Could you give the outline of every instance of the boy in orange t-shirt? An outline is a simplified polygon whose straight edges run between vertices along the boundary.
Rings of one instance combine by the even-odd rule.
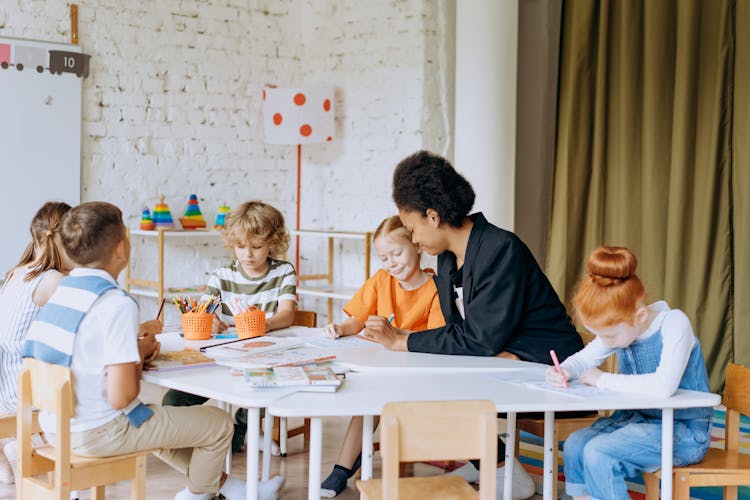
[[[409,331],[421,331],[444,326],[445,322],[441,309],[436,286],[432,278],[432,272],[420,269],[420,251],[411,241],[411,235],[401,222],[397,215],[384,220],[374,233],[373,244],[382,266],[357,292],[343,309],[350,317],[340,324],[332,323],[325,327],[326,334],[333,338],[357,334],[364,329],[366,320],[373,315],[386,317],[398,328]],[[321,497],[335,497],[346,487],[347,481],[359,467],[362,437],[362,417],[353,417],[348,428],[342,449],[331,473],[321,486]]]

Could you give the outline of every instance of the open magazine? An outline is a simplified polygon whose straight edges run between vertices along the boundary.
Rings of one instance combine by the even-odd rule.
[[[215,363],[241,369],[248,368],[272,368],[282,366],[296,366],[312,364],[327,361],[331,361],[337,357],[329,351],[321,348],[300,343],[284,347],[260,351],[254,350],[246,351],[242,355],[226,358],[217,358]]]
[[[223,360],[234,359],[253,354],[261,353],[293,347],[304,343],[304,339],[288,337],[263,336],[254,338],[230,341],[201,348],[200,350],[210,357],[219,360]]]

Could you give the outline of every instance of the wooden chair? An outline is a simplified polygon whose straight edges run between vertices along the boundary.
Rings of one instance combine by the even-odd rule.
[[[726,407],[725,430],[725,449],[710,448],[702,461],[696,464],[673,468],[673,499],[678,500],[690,499],[690,486],[724,486],[724,499],[738,499],[738,485],[750,485],[750,456],[739,451],[740,428],[739,430],[740,415],[750,416],[750,369],[730,362],[727,367],[726,381],[722,403]],[[660,472],[643,474],[646,487],[646,500],[655,500],[659,498],[659,488]]]
[[[16,437],[17,429],[17,419],[16,415],[10,415],[1,417],[0,418],[0,438]],[[38,421],[38,411],[33,411],[32,416],[32,432],[37,433],[41,432],[41,428]]]
[[[555,447],[552,468],[554,475],[552,498],[558,498],[558,476],[559,460],[557,447],[561,441],[565,441],[573,432],[590,426],[603,415],[597,412],[577,412],[569,417],[563,413],[557,414],[554,423],[553,443]],[[523,431],[538,436],[544,436],[544,420],[543,416],[524,417],[523,414],[519,414],[516,423],[515,457],[519,457],[519,432]],[[615,374],[617,365],[614,353],[599,367],[604,371]],[[596,336],[586,332],[578,332],[585,345],[592,341]]]
[[[17,416],[13,415],[8,416],[0,417],[0,438],[15,437],[16,435],[16,417]]]
[[[283,457],[287,456],[287,439],[302,434],[305,448],[308,446],[310,438],[310,419],[306,418],[303,424],[288,430],[286,418],[274,417],[274,422],[272,434],[273,440],[279,443],[280,451],[280,455]],[[297,310],[292,325],[295,326],[301,326],[313,328],[317,326],[317,313],[313,311]]]
[[[395,402],[384,405],[381,421],[382,480],[356,480],[357,487],[367,500],[386,499],[390,500],[434,498],[451,499],[479,498],[483,500],[494,500],[496,489],[496,466],[497,442],[496,409],[492,401],[473,401]],[[480,458],[480,493],[476,491],[459,476],[440,476],[399,478],[399,462],[404,461],[424,461],[434,459],[461,459]]]
[[[146,459],[151,450],[119,456],[95,458],[83,457],[71,454],[70,447],[70,421],[74,409],[71,373],[69,368],[32,359],[24,359],[25,367],[19,378],[18,424],[17,431],[19,447],[18,471],[21,477],[17,484],[18,500],[28,499],[39,500],[45,499],[68,500],[71,490],[91,489],[91,499],[105,499],[105,485],[128,479],[132,480],[131,499],[145,500]],[[57,422],[56,437],[57,446],[32,447],[31,438],[33,431],[33,408],[55,413]],[[47,481],[35,477],[46,473]]]

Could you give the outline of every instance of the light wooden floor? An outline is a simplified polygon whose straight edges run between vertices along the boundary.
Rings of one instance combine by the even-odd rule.
[[[301,500],[307,498],[307,462],[308,456],[302,442],[302,436],[289,439],[287,458],[271,457],[271,475],[280,474],[286,476],[286,484],[282,494],[283,499]],[[169,500],[185,486],[184,477],[153,456],[148,460],[147,487],[147,499],[152,500]],[[348,423],[348,418],[339,417],[324,419],[323,460],[322,470],[324,478],[329,473],[334,463]],[[107,487],[107,499],[129,499],[129,482],[123,482]],[[233,455],[231,475],[244,478],[245,472],[246,457],[245,452]],[[158,388],[144,386],[142,393],[142,400],[149,403],[160,401],[160,393]],[[340,500],[352,500],[360,498],[352,478],[346,490],[336,498]],[[419,464],[414,467],[415,475],[429,475],[439,473],[439,469],[427,465]],[[15,498],[15,487],[0,484],[0,500],[10,500]],[[380,458],[377,452],[374,459],[374,476],[380,477]],[[290,427],[302,422],[291,419]],[[82,495],[81,500],[90,498],[87,492]]]

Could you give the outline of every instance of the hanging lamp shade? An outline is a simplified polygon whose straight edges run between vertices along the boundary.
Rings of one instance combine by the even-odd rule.
[[[273,144],[308,144],[329,142],[333,140],[334,128],[333,88],[322,87],[302,88],[284,88],[266,87],[263,91],[263,119],[265,142]]]

